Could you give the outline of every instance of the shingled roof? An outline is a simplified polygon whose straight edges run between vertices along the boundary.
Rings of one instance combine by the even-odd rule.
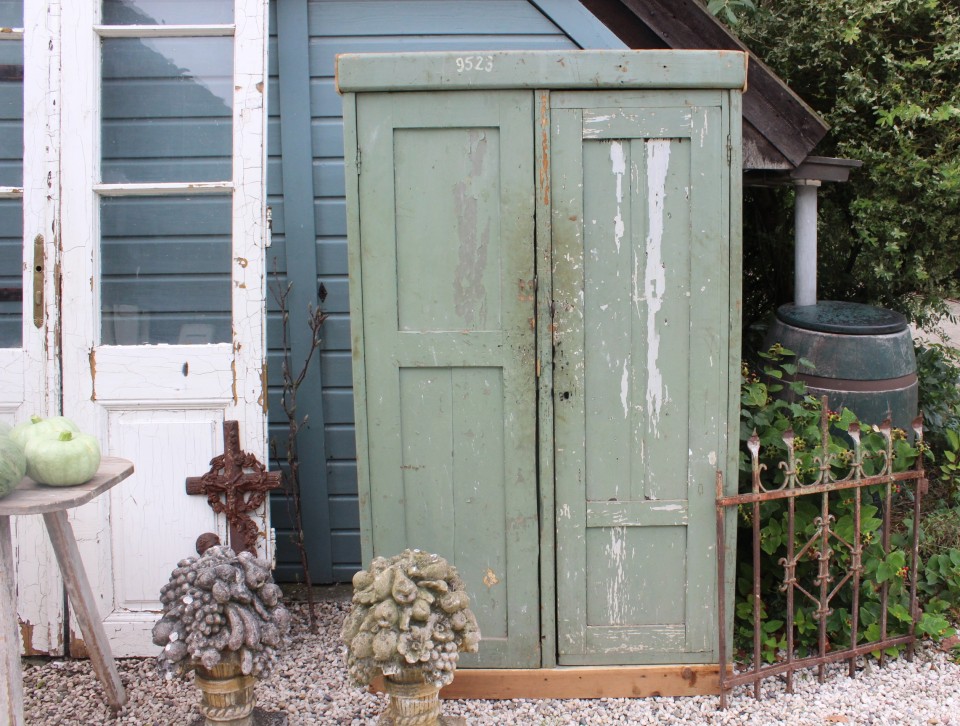
[[[801,165],[829,129],[828,125],[770,69],[764,64],[697,0],[579,0],[582,4],[628,46],[635,49],[722,49],[747,51],[749,55],[748,89],[743,98],[744,170],[789,171]]]

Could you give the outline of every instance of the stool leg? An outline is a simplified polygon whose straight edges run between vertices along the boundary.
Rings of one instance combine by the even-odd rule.
[[[20,656],[21,642],[19,633],[16,600],[15,574],[13,558],[11,520],[9,516],[0,515],[0,722],[20,726],[25,724],[23,710],[23,688]]]
[[[65,511],[61,510],[43,514],[47,530],[57,558],[69,599],[83,635],[94,669],[105,689],[108,701],[116,710],[122,707],[127,700],[97,608],[80,556],[72,528]]]

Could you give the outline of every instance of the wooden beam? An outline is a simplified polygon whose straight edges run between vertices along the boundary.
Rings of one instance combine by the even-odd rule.
[[[311,140],[310,86],[308,4],[306,0],[285,0],[277,5],[277,24],[282,173],[285,241],[285,281],[291,284],[287,301],[289,317],[290,375],[296,378],[308,356],[313,334],[308,325],[308,309],[317,309],[322,303],[318,282],[318,271],[314,181],[313,174],[314,153]],[[332,526],[330,510],[322,371],[317,350],[298,394],[296,415],[302,420],[298,448],[302,522],[309,523],[304,534],[310,578],[313,583],[335,582],[332,566]],[[273,412],[277,429],[289,434],[286,418],[282,410]],[[280,348],[280,340],[272,341],[273,349]]]
[[[584,54],[574,51],[493,51],[467,54],[454,52],[341,54],[337,56],[337,88],[339,92],[404,91],[491,89],[596,89],[619,88],[644,89],[743,89],[747,83],[746,53],[717,50],[693,50],[683,53],[655,50],[599,50]]]
[[[680,664],[663,666],[565,667],[542,669],[462,669],[457,671],[454,682],[440,691],[443,699],[484,699],[491,700],[556,698],[561,699],[626,698],[661,696],[719,695],[719,664]],[[378,678],[369,686],[372,692],[383,692],[382,678]]]

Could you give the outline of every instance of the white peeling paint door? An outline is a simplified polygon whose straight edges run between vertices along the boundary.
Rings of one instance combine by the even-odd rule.
[[[266,462],[264,248],[268,241],[265,208],[266,45],[267,23],[266,0],[233,0],[189,4],[141,0],[63,3],[63,35],[61,304],[63,412],[100,438],[104,454],[132,459],[136,473],[99,499],[74,511],[72,522],[115,657],[156,654],[149,632],[159,613],[159,591],[178,560],[193,553],[196,537],[206,531],[226,532],[202,496],[187,496],[184,479],[207,472],[211,458],[223,451],[222,421],[239,420],[241,447]],[[259,516],[262,551],[268,548],[268,513]],[[83,653],[77,627],[71,627],[71,652]]]
[[[54,281],[58,193],[58,92],[55,69],[50,50],[58,32],[56,13],[48,13],[48,2],[29,1],[0,3],[0,57],[5,72],[0,83],[0,420],[10,424],[28,420],[32,414],[46,415],[57,412],[59,380],[56,362],[56,332],[58,324]],[[63,607],[62,584],[40,515],[12,518],[18,599],[18,616],[25,654],[61,654],[63,650]]]
[[[716,573],[713,494],[718,463],[726,454],[728,293],[729,163],[726,159],[725,97],[715,90],[683,93],[556,93],[551,95],[555,319],[554,370],[558,624],[558,652],[560,665],[648,664],[716,661]]]

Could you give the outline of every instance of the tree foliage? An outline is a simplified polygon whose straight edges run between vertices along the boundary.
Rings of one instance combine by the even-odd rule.
[[[832,130],[813,153],[862,160],[865,166],[853,172],[849,184],[824,184],[820,193],[819,297],[873,303],[902,311],[921,324],[929,324],[943,309],[943,298],[958,296],[960,285],[960,0],[757,0],[755,10],[740,4],[732,27],[742,40],[828,122]],[[747,189],[745,205],[745,286],[747,323],[792,297],[792,268],[793,232],[793,194],[791,189]]]

